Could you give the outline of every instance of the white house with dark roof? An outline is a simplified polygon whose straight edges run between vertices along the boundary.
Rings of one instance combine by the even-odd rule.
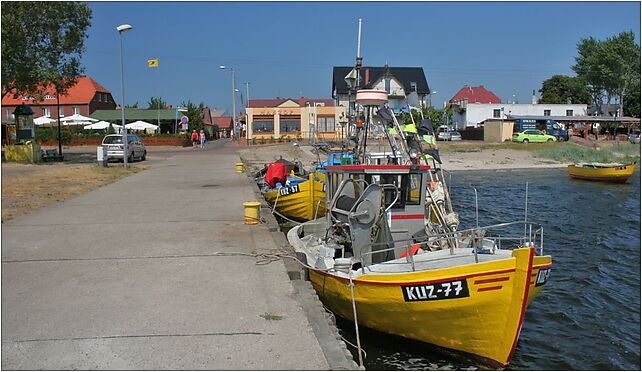
[[[361,83],[358,89],[373,89],[384,90],[388,92],[389,106],[397,112],[407,103],[414,107],[427,106],[430,100],[430,88],[427,83],[423,68],[419,67],[392,67],[385,65],[382,67],[363,66],[360,71],[360,79]],[[332,87],[333,97],[337,106],[347,107],[349,102],[349,87],[345,80],[346,74],[347,76],[354,67],[338,66],[333,67],[333,80]]]

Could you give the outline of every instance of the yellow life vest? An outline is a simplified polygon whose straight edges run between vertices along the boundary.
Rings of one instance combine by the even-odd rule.
[[[435,136],[431,135],[423,135],[422,138],[425,142],[432,145],[436,145],[436,143]]]
[[[416,124],[409,123],[411,124],[406,124],[404,127],[404,132],[411,133],[417,133],[417,129],[415,125]]]

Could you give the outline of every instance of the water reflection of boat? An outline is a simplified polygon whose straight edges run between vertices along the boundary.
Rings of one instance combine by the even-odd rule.
[[[630,164],[626,165],[619,163],[577,163],[568,166],[568,172],[571,178],[594,181],[598,181],[619,183],[623,183],[627,181],[635,171],[635,164]]]
[[[430,209],[424,208],[424,200],[441,197],[428,192],[429,167],[414,165],[342,165],[327,168],[327,217],[299,225],[288,232],[288,239],[302,262],[308,266],[310,279],[319,296],[328,308],[343,318],[357,320],[359,324],[379,331],[412,339],[471,355],[493,366],[504,366],[509,362],[518,338],[527,305],[536,297],[546,283],[552,262],[551,257],[543,255],[543,229],[538,224],[519,222],[426,235]],[[409,180],[414,177],[420,188],[413,189]],[[419,199],[412,196],[413,192],[419,192]]]

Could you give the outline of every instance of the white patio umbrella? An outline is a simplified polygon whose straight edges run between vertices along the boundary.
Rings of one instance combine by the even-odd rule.
[[[52,125],[58,122],[57,121],[57,120],[49,117],[43,116],[36,118],[33,120],[35,125],[40,126],[45,126]]]
[[[66,117],[61,118],[61,123],[64,125],[85,125],[93,123],[98,121],[99,120],[95,119],[78,114],[73,114],[73,115]]]
[[[119,125],[111,123],[104,121],[100,121],[95,123],[87,125],[84,126],[83,129],[89,129],[98,130],[105,129],[109,128],[110,124],[111,124],[114,129],[118,129],[122,127]]]
[[[155,130],[158,129],[158,126],[153,124],[142,121],[139,120],[125,125],[126,129],[139,130],[144,130],[151,129]]]

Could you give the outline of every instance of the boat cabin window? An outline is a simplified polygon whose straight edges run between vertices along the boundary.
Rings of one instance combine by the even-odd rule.
[[[403,209],[407,205],[420,205],[422,194],[422,178],[427,175],[414,173],[415,174],[351,174],[349,177],[355,180],[361,179],[368,183],[391,184],[395,186],[400,193],[397,200],[393,206],[394,209]],[[336,192],[338,186],[346,175],[339,173],[331,174],[331,179],[329,185],[329,191],[332,197]],[[394,201],[396,194],[394,188],[386,188],[384,191],[384,204],[386,208]]]
[[[411,205],[420,205],[421,195],[421,184],[422,174],[411,174],[407,177],[409,177],[409,183],[407,189],[406,204]]]
[[[408,184],[408,175],[373,174],[368,174],[365,179],[369,183],[390,184],[396,186],[400,194],[399,195],[397,200],[393,206],[396,209],[403,209],[406,204]],[[391,205],[396,196],[396,191],[392,188],[384,188],[384,204],[385,208]]]

